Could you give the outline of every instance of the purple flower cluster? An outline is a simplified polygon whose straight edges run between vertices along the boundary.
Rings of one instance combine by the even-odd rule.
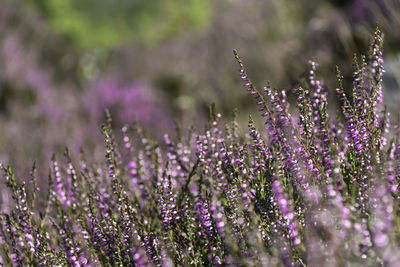
[[[116,78],[100,78],[92,82],[86,89],[82,97],[82,104],[86,112],[88,112],[90,118],[99,118],[105,109],[110,109],[117,120],[122,122],[131,121],[134,116],[138,118],[142,124],[149,127],[153,125],[154,120],[160,121],[158,126],[160,129],[171,128],[172,123],[167,108],[160,103],[156,101],[149,87],[145,84],[137,82],[135,83],[122,84]]]

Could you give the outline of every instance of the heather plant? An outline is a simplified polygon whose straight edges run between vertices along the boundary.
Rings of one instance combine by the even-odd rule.
[[[13,199],[3,204],[0,219],[0,264],[7,266],[215,266],[397,266],[399,261],[400,223],[399,217],[400,147],[399,123],[392,121],[382,104],[382,77],[384,72],[382,50],[382,33],[377,29],[368,56],[355,57],[352,93],[349,97],[342,85],[342,76],[337,69],[338,86],[336,90],[342,106],[336,117],[328,113],[328,92],[317,75],[317,63],[311,61],[306,82],[293,90],[297,97],[296,111],[290,108],[285,91],[279,91],[268,84],[263,91],[258,90],[251,81],[237,52],[233,52],[239,65],[239,74],[249,94],[254,97],[265,123],[262,128],[256,127],[256,122],[250,117],[246,135],[235,121],[222,126],[220,116],[212,105],[209,114],[209,122],[203,131],[196,131],[192,128],[185,135],[178,129],[175,137],[164,135],[164,142],[158,142],[146,133],[138,123],[124,126],[121,131],[121,143],[112,130],[112,121],[108,112],[106,123],[101,127],[105,141],[105,164],[88,161],[83,151],[77,158],[67,150],[63,156],[53,156],[50,164],[48,188],[39,187],[35,164],[32,169],[30,179],[24,183],[17,180],[11,168],[1,164],[3,180],[12,193]],[[40,191],[45,201],[38,206]]]

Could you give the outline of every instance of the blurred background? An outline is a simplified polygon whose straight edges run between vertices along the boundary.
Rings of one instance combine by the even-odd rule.
[[[104,121],[104,108],[110,108],[116,129],[136,118],[142,126],[158,136],[165,132],[174,132],[175,122],[202,129],[206,120],[208,105],[215,103],[219,112],[229,119],[234,108],[238,108],[241,122],[246,125],[248,114],[256,114],[256,109],[238,77],[238,67],[232,53],[233,48],[238,50],[254,83],[261,89],[269,80],[275,88],[288,89],[301,83],[308,68],[308,60],[312,58],[319,63],[318,75],[333,96],[336,85],[335,66],[341,67],[347,85],[351,79],[353,54],[367,53],[371,36],[377,24],[385,34],[385,66],[387,71],[384,81],[386,103],[395,113],[400,103],[400,0],[392,0],[190,0],[0,0],[0,161],[11,164],[21,176],[27,175],[33,161],[37,160],[40,168],[46,170],[52,153],[62,151],[66,145],[76,154],[82,146],[95,156],[103,139],[98,126]]]

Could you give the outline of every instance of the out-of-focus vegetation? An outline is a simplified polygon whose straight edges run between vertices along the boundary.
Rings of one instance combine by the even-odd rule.
[[[0,3],[0,150],[0,160],[11,163],[18,169],[18,165],[27,166],[23,161],[31,162],[35,159],[48,161],[51,153],[67,144],[77,151],[83,143],[91,142],[100,137],[98,126],[104,119],[101,110],[107,107],[113,112],[115,128],[130,122],[134,113],[139,122],[156,132],[173,131],[175,119],[187,125],[202,127],[207,107],[214,101],[222,112],[229,115],[236,106],[244,115],[251,105],[238,85],[237,68],[232,56],[232,49],[237,49],[246,60],[248,69],[256,85],[262,88],[270,79],[272,86],[282,89],[294,87],[303,79],[308,60],[312,58],[319,64],[320,77],[330,77],[335,65],[339,65],[343,73],[345,85],[351,83],[352,71],[351,60],[354,52],[367,54],[370,33],[378,24],[385,34],[385,59],[387,70],[384,88],[390,106],[394,109],[400,101],[397,90],[400,80],[399,64],[400,38],[400,3],[396,0],[318,0],[314,1],[300,0],[249,0],[245,1],[233,0],[112,1],[72,0],[5,0]],[[337,85],[334,78],[323,81],[329,91],[334,90]],[[289,101],[295,98],[288,92]],[[247,116],[238,120],[247,120]]]
[[[72,42],[82,48],[110,48],[123,42],[135,41],[136,42],[143,42],[148,45],[155,44],[167,39],[183,30],[191,29],[205,25],[209,16],[209,5],[208,1],[198,0],[174,0],[170,1],[152,0],[121,0],[117,1],[103,0],[68,0],[64,1],[52,0],[23,0],[43,15],[55,31],[57,33],[65,35]]]

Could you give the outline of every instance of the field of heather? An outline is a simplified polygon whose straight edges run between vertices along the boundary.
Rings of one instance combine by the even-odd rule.
[[[400,267],[400,33],[400,2],[396,0],[298,0],[294,2],[290,0],[193,0],[145,1],[71,0],[59,1],[3,0],[0,4],[0,266],[305,266],[309,267],[364,266]]]

